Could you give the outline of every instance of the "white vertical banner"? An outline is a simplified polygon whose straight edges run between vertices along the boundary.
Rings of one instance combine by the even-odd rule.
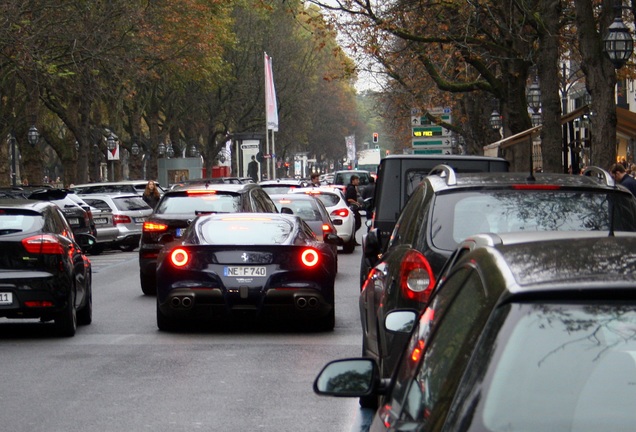
[[[116,144],[114,149],[112,150],[108,150],[107,148],[107,160],[111,161],[112,160],[119,160],[120,158],[120,153],[119,144]]]
[[[355,161],[356,157],[355,135],[352,135],[345,137],[347,154],[347,159],[352,162]]]
[[[279,120],[278,119],[276,96],[272,68],[272,58],[267,55],[267,53],[264,53],[265,59],[265,88],[266,110],[266,115],[267,129],[269,130],[278,131]]]

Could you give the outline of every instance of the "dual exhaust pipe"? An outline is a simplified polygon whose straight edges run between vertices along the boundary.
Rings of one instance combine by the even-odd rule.
[[[170,299],[170,306],[174,308],[191,308],[194,302],[192,297],[188,296],[175,296]]]
[[[311,296],[300,296],[295,298],[295,304],[298,309],[303,309],[307,308],[310,309],[314,309],[318,307],[319,303],[319,301],[317,297]]]

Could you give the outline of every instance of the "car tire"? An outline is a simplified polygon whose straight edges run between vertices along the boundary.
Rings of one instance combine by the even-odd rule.
[[[165,331],[169,332],[174,331],[179,329],[180,327],[174,318],[169,317],[164,314],[160,310],[158,302],[157,303],[156,312],[156,316],[157,326],[160,331]]]
[[[136,245],[120,245],[119,248],[121,251],[126,252],[131,252],[135,250],[138,246]]]
[[[141,273],[140,274],[140,280],[142,292],[146,295],[155,295],[156,293],[156,284],[154,279]]]
[[[88,325],[92,323],[92,283],[90,280],[86,290],[86,299],[85,304],[77,313],[77,323],[80,325]]]
[[[64,337],[71,337],[75,335],[77,327],[77,316],[74,304],[75,294],[73,288],[68,297],[66,307],[55,317],[54,322],[58,335]]]
[[[352,235],[349,241],[343,245],[343,252],[347,254],[350,254],[354,252],[355,246],[356,244],[355,235]]]

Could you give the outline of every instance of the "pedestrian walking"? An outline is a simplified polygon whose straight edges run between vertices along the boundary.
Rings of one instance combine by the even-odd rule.
[[[159,191],[154,181],[150,180],[147,184],[143,193],[142,198],[150,207],[154,210],[156,206],[160,199]]]

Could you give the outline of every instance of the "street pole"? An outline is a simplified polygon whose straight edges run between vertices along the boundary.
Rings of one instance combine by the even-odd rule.
[[[12,133],[10,136],[11,152],[11,175],[12,179],[11,179],[13,187],[17,186],[16,171],[16,141],[15,137]]]

